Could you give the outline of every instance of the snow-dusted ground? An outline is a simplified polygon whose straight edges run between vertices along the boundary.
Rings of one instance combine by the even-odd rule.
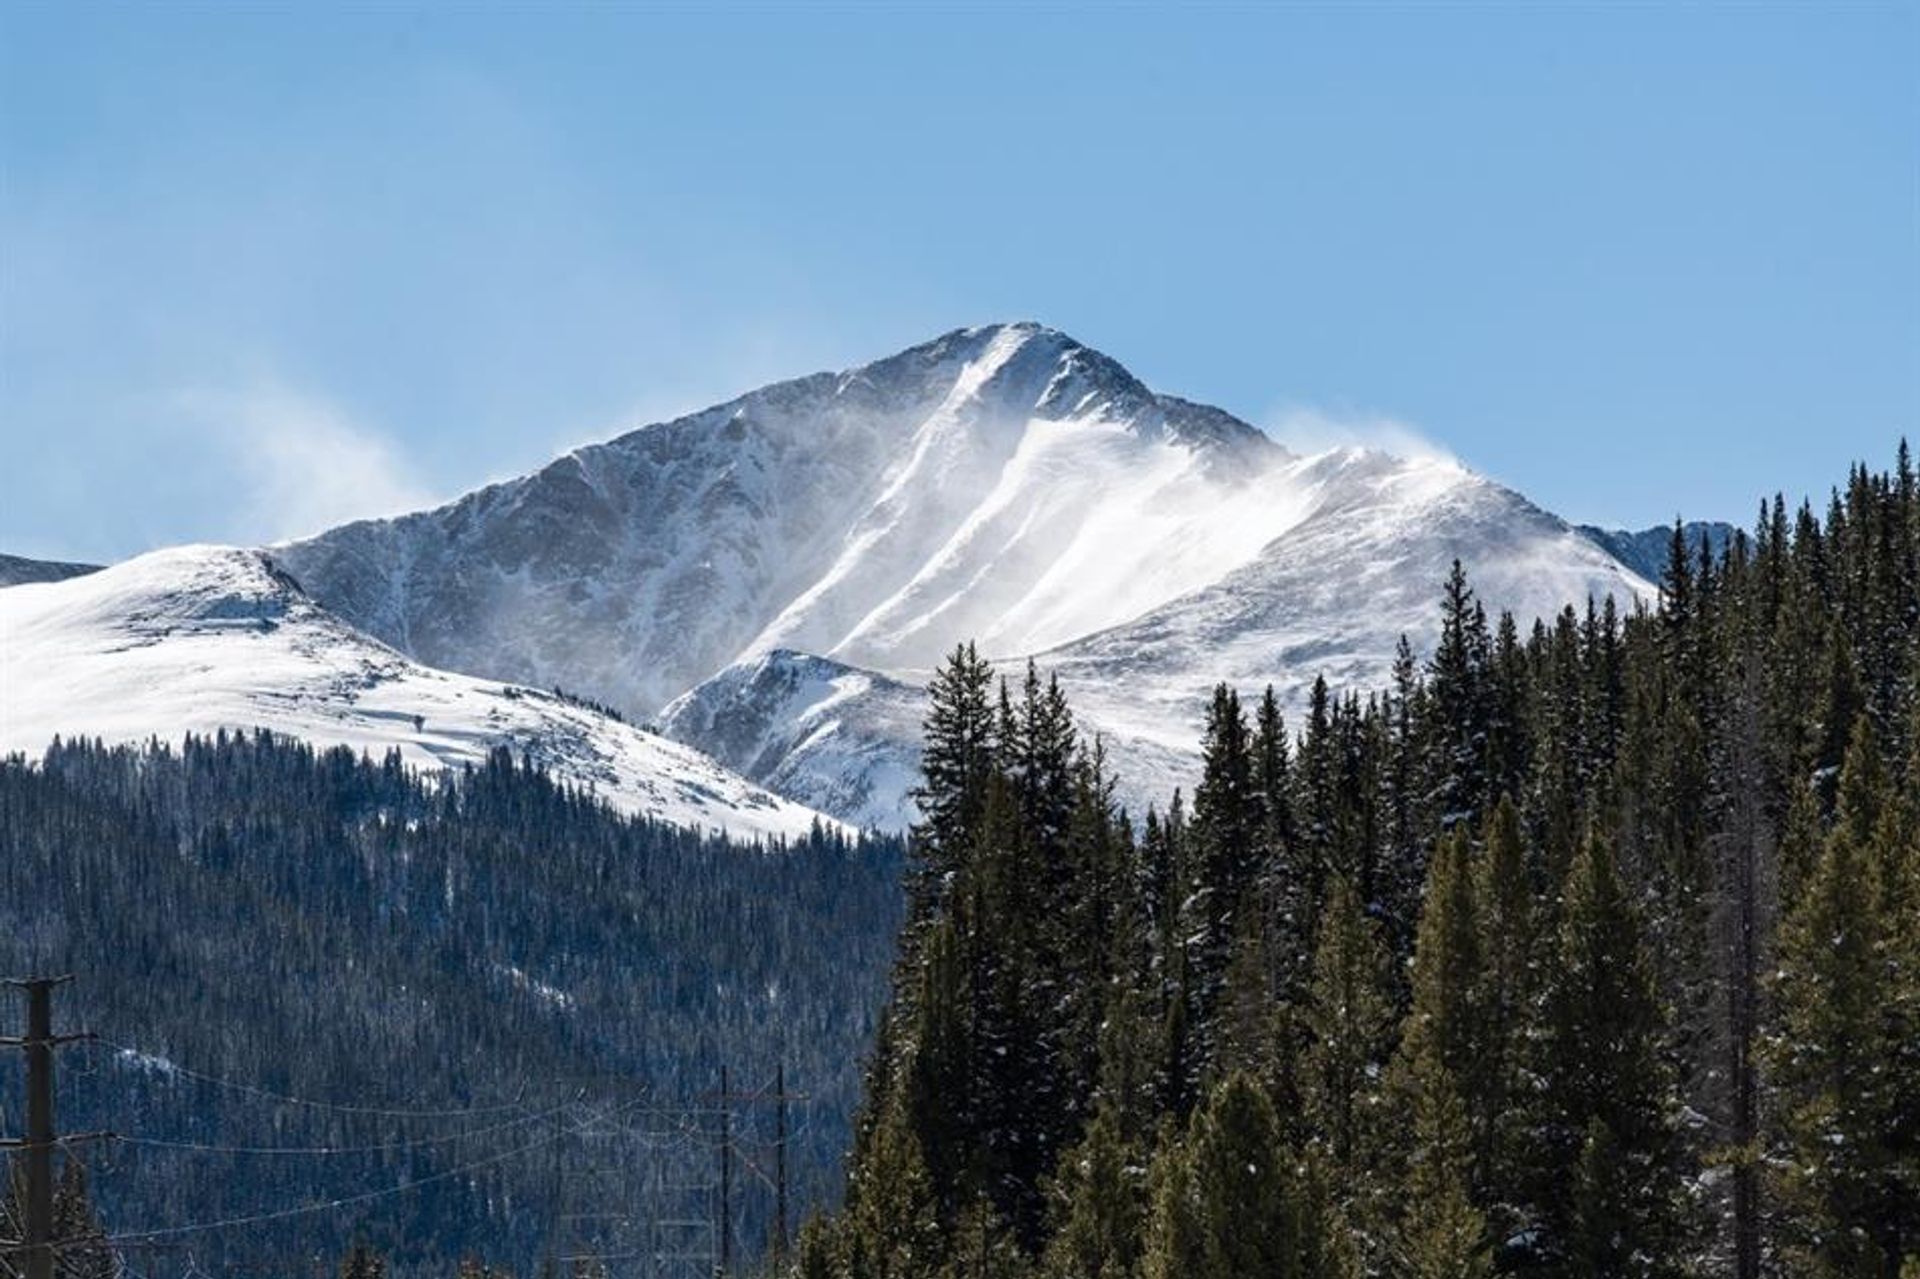
[[[194,545],[154,552],[87,576],[0,589],[0,751],[39,754],[56,735],[131,741],[261,727],[326,746],[342,744],[378,754],[396,747],[410,764],[428,769],[457,768],[504,744],[528,753],[562,780],[589,786],[620,809],[749,838],[797,835],[806,831],[818,815],[727,772],[699,752],[550,694],[426,668],[352,628],[316,605],[260,551]]]

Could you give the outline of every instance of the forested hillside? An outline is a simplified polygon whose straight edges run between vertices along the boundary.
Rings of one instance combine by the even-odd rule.
[[[57,745],[39,765],[0,761],[0,972],[75,974],[59,993],[57,1030],[95,1030],[103,1040],[60,1051],[60,1130],[113,1129],[121,1140],[71,1146],[124,1260],[140,1273],[310,1273],[317,1257],[328,1270],[356,1238],[392,1254],[403,1273],[448,1274],[468,1251],[530,1273],[544,1255],[588,1247],[716,1252],[711,1232],[669,1240],[650,1227],[657,1218],[713,1219],[719,1090],[723,1066],[739,1094],[763,1088],[783,1064],[795,1103],[789,1157],[794,1208],[830,1202],[899,920],[899,845],[820,834],[788,846],[741,845],[619,815],[502,754],[460,778],[423,780],[398,765],[258,735],[136,750]],[[771,1186],[741,1171],[730,1222],[742,1256],[768,1239],[774,1206]],[[739,1153],[763,1155],[775,1118],[767,1107],[740,1104],[732,1138]],[[0,1069],[0,1105],[11,1131],[21,1118],[20,1071]],[[581,1225],[618,1183],[624,1218]]]
[[[1603,602],[1529,629],[1485,615],[1458,565],[1444,592],[1440,644],[1424,663],[1404,649],[1392,689],[1364,698],[1318,685],[1304,725],[1285,725],[1273,701],[1217,691],[1206,732],[1204,781],[1137,824],[1114,807],[1097,745],[1078,739],[1065,698],[1032,670],[1012,695],[970,647],[956,652],[934,682],[908,919],[852,1154],[844,1211],[810,1225],[797,1271],[811,1279],[1045,1275],[1083,1279],[1245,1279],[1256,1276],[1896,1276],[1920,1249],[1920,495],[1905,445],[1891,474],[1855,469],[1823,515],[1775,500],[1719,555],[1674,533],[1658,609],[1623,617]]]

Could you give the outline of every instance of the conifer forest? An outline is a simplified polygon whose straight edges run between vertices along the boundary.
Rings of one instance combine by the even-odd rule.
[[[1444,587],[1440,643],[1424,663],[1404,650],[1391,688],[1372,695],[1317,685],[1303,723],[1285,723],[1272,698],[1221,686],[1208,713],[1203,779],[1142,815],[1116,810],[1098,744],[1081,738],[1059,689],[1034,667],[1010,686],[965,646],[933,685],[905,927],[854,1136],[843,1208],[808,1224],[795,1271],[806,1279],[1227,1279],[1338,1276],[1811,1276],[1884,1279],[1920,1274],[1920,488],[1904,444],[1890,473],[1855,468],[1824,512],[1772,500],[1718,555],[1674,532],[1657,607],[1624,615],[1600,601],[1524,631],[1480,607],[1461,565]]]

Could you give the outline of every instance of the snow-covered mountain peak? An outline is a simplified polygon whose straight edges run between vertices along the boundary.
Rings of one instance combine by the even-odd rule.
[[[644,716],[745,655],[788,647],[887,670],[931,665],[957,635],[973,635],[1002,653],[1042,648],[1120,621],[1245,560],[1278,530],[1257,478],[1295,459],[1253,427],[1221,411],[1150,391],[1115,361],[1053,328],[1024,322],[960,329],[840,374],[819,374],[765,387],[704,411],[579,449],[523,479],[492,486],[432,512],[349,525],[275,553],[318,599],[368,631],[432,665],[576,690]]]
[[[315,603],[264,551],[189,545],[160,551],[66,581],[18,585],[0,592],[0,750],[38,755],[57,735],[131,741],[263,728],[325,746],[342,745],[379,754],[396,748],[410,764],[434,770],[479,762],[497,745],[528,756],[565,782],[592,788],[616,807],[682,824],[725,829],[745,838],[799,835],[819,816],[743,780],[689,747],[638,729],[563,695],[430,669],[360,632]]]
[[[1298,455],[1229,413],[1151,390],[1117,362],[1056,329],[1026,321],[957,329],[855,369],[794,379],[574,452],[533,474],[415,515],[348,526],[277,550],[277,557],[325,606],[429,665],[579,692],[638,716],[666,713],[669,730],[794,796],[867,818],[901,795],[917,723],[912,685],[959,641],[973,639],[990,658],[1053,662],[1146,782],[1184,781],[1197,717],[1214,680],[1300,691],[1317,675],[1356,689],[1383,679],[1401,631],[1423,643],[1452,557],[1463,559],[1491,608],[1511,607],[1523,621],[1598,593],[1630,598],[1647,584],[1591,542],[1514,493],[1450,460],[1354,446]]]

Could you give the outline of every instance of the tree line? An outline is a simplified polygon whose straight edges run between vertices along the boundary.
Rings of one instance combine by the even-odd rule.
[[[793,1272],[808,1279],[1235,1279],[1296,1276],[1912,1276],[1920,1265],[1920,493],[1904,442],[1890,472],[1855,467],[1822,514],[1775,498],[1718,552],[1675,531],[1656,603],[1591,602],[1529,627],[1486,615],[1458,564],[1441,595],[1439,640],[1423,661],[1403,641],[1390,688],[1363,696],[1315,683],[1296,731],[1270,690],[1250,702],[1221,686],[1208,709],[1199,785],[1142,816],[1119,811],[1098,743],[1081,737],[1061,689],[1032,666],[1012,688],[969,645],[954,651],[932,684],[906,919],[854,1136],[843,1208],[809,1223]]]

